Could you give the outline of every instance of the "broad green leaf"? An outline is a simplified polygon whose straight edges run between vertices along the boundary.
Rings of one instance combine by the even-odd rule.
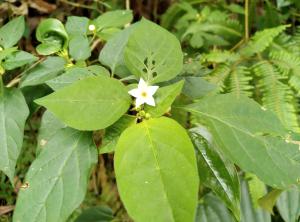
[[[5,48],[9,48],[17,44],[20,39],[23,35],[25,30],[25,21],[23,15],[12,20],[0,28],[0,46],[4,47]]]
[[[69,69],[63,74],[55,78],[48,81],[46,81],[46,84],[56,91],[75,82],[83,79],[87,77],[101,75],[109,77],[109,73],[105,68],[101,66],[93,65],[94,66],[83,67],[85,68],[76,67],[72,67]]]
[[[63,128],[66,128],[66,125],[56,118],[51,112],[47,110],[43,115],[42,118],[41,123],[38,134],[37,143],[37,148],[36,153],[39,154],[41,150],[45,147],[50,139],[54,136],[57,131]]]
[[[129,75],[130,73],[125,65],[124,58],[124,50],[127,43],[130,35],[135,25],[133,25],[123,30],[117,34],[107,42],[101,51],[99,55],[99,61],[104,65],[109,67],[110,69],[112,74],[117,74],[118,76],[125,77]]]
[[[66,24],[66,30],[69,36],[69,52],[72,58],[76,60],[84,60],[90,57],[91,55],[91,51],[89,42],[87,36],[87,32],[89,23],[89,19],[85,18],[87,17],[70,16],[67,21]]]
[[[151,115],[151,117],[159,117],[166,113],[170,108],[172,104],[181,91],[184,83],[184,81],[180,81],[176,83],[168,86],[162,87],[158,89],[154,96],[156,105],[154,106],[147,106],[145,107],[145,111]]]
[[[44,55],[49,55],[57,52],[66,48],[68,43],[68,35],[65,29],[63,24],[57,19],[52,18],[48,18],[40,22],[40,23],[37,28],[36,33],[36,39],[42,43],[36,47],[36,49],[39,54]]]
[[[235,167],[227,161],[223,160],[221,157],[207,141],[201,135],[197,130],[191,130],[190,135],[194,144],[194,145],[198,152],[197,158],[198,166],[198,170],[201,183],[210,188],[211,188],[233,213],[235,217],[239,222],[240,218],[240,185],[238,176]]]
[[[93,22],[95,25],[98,33],[105,29],[110,28],[115,28],[122,27],[127,24],[130,23],[133,18],[132,11],[130,10],[113,10],[115,11],[111,11],[104,13],[94,20]]]
[[[197,199],[199,180],[198,180],[196,160],[193,146],[184,128],[171,119],[162,117],[144,121],[128,128],[123,132],[118,141],[115,153],[115,170],[118,188],[122,200],[130,216],[137,222],[167,222],[165,221],[180,222],[193,221],[197,205]]]
[[[197,77],[189,76],[184,78],[185,82],[182,92],[185,95],[193,99],[198,99],[202,97],[215,90],[217,86],[205,80],[201,77]]]
[[[241,212],[242,218],[241,222],[271,222],[271,218],[270,214],[260,208],[254,208],[250,196],[247,182],[245,180],[241,180]]]
[[[40,154],[31,165],[24,182],[29,186],[26,188],[21,188],[19,192],[16,206],[13,217],[14,222],[22,221],[31,222],[65,222],[69,216],[81,203],[85,195],[92,166],[97,162],[97,153],[96,148],[93,142],[91,133],[86,132],[82,132],[68,128],[57,131],[57,132],[48,142]]]
[[[284,220],[286,222],[295,222],[299,220],[300,214],[300,195],[299,188],[295,187],[293,188],[291,188],[285,191],[280,195],[276,205],[280,214]]]
[[[86,210],[74,221],[77,222],[109,222],[113,220],[114,219],[112,210],[109,208],[105,206],[100,206],[98,207],[93,207]]]
[[[36,57],[31,54],[24,51],[18,51],[14,53],[13,53],[5,59],[2,65],[6,70],[12,70],[19,67],[35,62],[37,59],[37,57]]]
[[[0,170],[4,172],[9,178],[12,183],[13,181],[15,170],[16,163],[22,147],[25,122],[29,114],[28,108],[24,98],[20,90],[13,88],[5,88],[2,84],[2,80],[0,77],[0,142]]]
[[[125,51],[125,62],[127,67],[135,76],[144,78],[147,82],[154,83],[161,82],[169,80],[175,77],[181,71],[183,64],[183,54],[178,39],[166,30],[159,26],[145,19],[141,20],[136,26],[132,32],[128,41]]]
[[[47,59],[33,68],[27,72],[26,71],[25,76],[23,76],[21,80],[20,87],[30,86],[42,84],[46,82],[46,81],[54,78],[60,74],[64,71],[64,66],[66,62],[63,58],[59,57],[48,57]]]
[[[273,209],[275,205],[278,198],[283,191],[284,190],[274,189],[267,194],[258,200],[259,205],[260,207],[268,212],[273,214]]]
[[[231,215],[229,211],[219,198],[211,194],[206,194],[200,201],[199,206],[198,204],[197,215],[195,221],[196,222],[233,222],[235,221],[233,217]]]
[[[62,121],[69,126],[81,130],[92,130],[103,129],[111,125],[119,119],[129,108],[131,100],[126,88],[122,83],[117,80],[103,76],[96,76],[94,77],[88,77],[76,82],[40,99],[36,100],[36,103],[44,106],[52,112]]]
[[[114,151],[118,140],[123,131],[127,128],[135,123],[136,123],[136,116],[124,115],[116,122],[105,130],[105,132],[100,149],[100,154],[105,153],[109,153]]]
[[[245,171],[254,173],[264,182],[269,185],[276,188],[284,188],[297,183],[297,181],[300,177],[300,169],[299,150],[297,145],[291,143],[287,143],[284,139],[277,136],[286,136],[287,132],[274,113],[268,110],[264,110],[254,101],[244,96],[238,98],[231,94],[226,94],[208,98],[186,107],[186,109],[194,114],[199,118],[206,123],[214,139],[214,141],[226,157]]]

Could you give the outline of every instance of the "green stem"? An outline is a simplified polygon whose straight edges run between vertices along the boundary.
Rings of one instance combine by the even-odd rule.
[[[249,39],[249,0],[245,0],[245,41],[246,43]]]

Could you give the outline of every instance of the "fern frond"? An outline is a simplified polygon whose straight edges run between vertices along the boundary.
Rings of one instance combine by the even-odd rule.
[[[294,102],[293,91],[285,84],[280,80],[284,79],[284,76],[280,74],[279,70],[268,61],[263,61],[254,65],[253,69],[255,74],[261,77],[259,87],[263,93],[262,96],[262,100],[263,106],[275,112],[286,127],[297,132],[300,132],[298,122],[296,111],[296,106],[295,108]]]
[[[229,91],[233,93],[238,97],[242,96],[240,95],[245,95],[251,98],[253,86],[249,83],[252,79],[251,75],[250,77],[250,72],[248,68],[244,66],[239,65],[232,67],[232,68],[229,79]]]
[[[277,36],[285,30],[288,26],[289,25],[284,25],[273,28],[265,29],[262,31],[256,32],[249,42],[245,47],[241,49],[240,53],[244,56],[251,56],[254,54],[263,52],[266,48],[268,48],[273,41],[276,36]]]
[[[201,59],[202,62],[215,63],[219,63],[234,62],[240,59],[240,55],[236,53],[232,52],[225,50],[227,51],[215,50],[217,51],[212,51],[207,54],[204,54]]]
[[[211,83],[215,84],[217,86],[216,88],[216,92],[223,92],[225,88],[225,81],[226,79],[229,75],[231,70],[229,66],[226,64],[222,64],[218,66],[205,78]]]

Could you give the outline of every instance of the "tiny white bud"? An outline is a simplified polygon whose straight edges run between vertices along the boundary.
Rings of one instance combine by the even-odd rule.
[[[130,23],[128,23],[124,25],[124,28],[126,28],[130,26]]]
[[[91,26],[90,24],[88,28],[89,30],[90,31],[95,31],[96,28],[95,25],[91,24]]]
[[[3,49],[0,45],[0,51],[3,51]]]

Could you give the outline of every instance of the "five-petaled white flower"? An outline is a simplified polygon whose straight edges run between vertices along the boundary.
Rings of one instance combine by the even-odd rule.
[[[146,103],[147,104],[153,106],[155,106],[155,101],[153,97],[153,96],[159,87],[160,86],[148,86],[146,82],[141,78],[139,82],[138,87],[129,91],[128,93],[134,97],[136,98],[136,107],[138,107],[141,105]]]

